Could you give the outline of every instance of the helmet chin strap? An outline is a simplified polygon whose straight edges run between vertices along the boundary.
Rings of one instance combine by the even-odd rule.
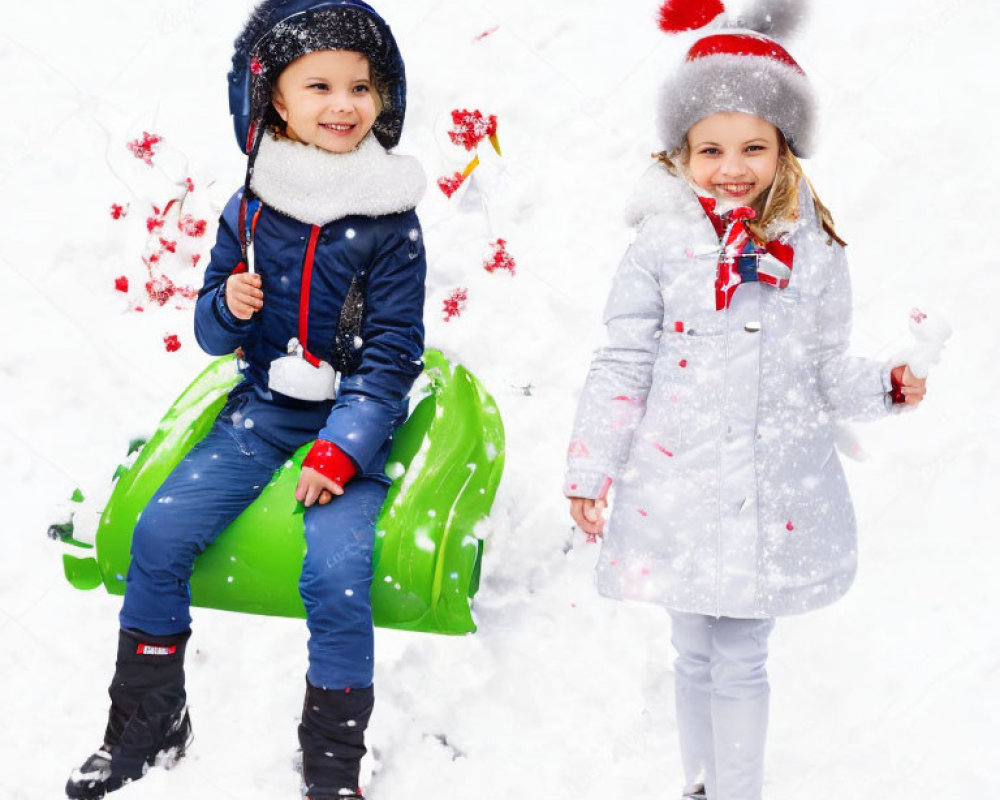
[[[248,158],[242,195],[238,215],[238,233],[242,262],[250,273],[256,272],[252,257],[252,217],[248,219],[248,208],[252,195],[251,185],[255,163],[264,132],[263,118],[258,118],[252,122],[248,134]]]

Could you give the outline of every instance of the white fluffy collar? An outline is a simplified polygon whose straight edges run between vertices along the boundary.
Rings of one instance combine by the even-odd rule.
[[[251,187],[263,202],[289,216],[311,225],[323,225],[349,215],[380,216],[409,210],[415,207],[423,195],[427,180],[418,161],[410,156],[389,154],[370,133],[353,152],[334,154],[312,145],[306,145],[267,133],[261,142],[254,169]]]
[[[671,173],[664,165],[658,163],[649,167],[640,179],[626,206],[625,217],[627,223],[632,226],[640,225],[648,217],[661,213],[679,214],[697,220],[708,219],[698,199],[699,190],[688,181]],[[799,221],[791,226],[792,230],[817,224],[817,217],[810,189],[806,181],[802,180],[799,187]]]

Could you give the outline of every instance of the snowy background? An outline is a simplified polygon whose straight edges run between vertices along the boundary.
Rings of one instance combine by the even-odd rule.
[[[428,341],[469,364],[497,397],[508,431],[507,469],[492,522],[474,637],[449,638],[378,631],[377,704],[363,780],[372,800],[539,797],[570,800],[675,798],[680,789],[667,616],[660,608],[604,601],[591,588],[596,549],[571,531],[560,486],[565,445],[613,270],[630,237],[620,210],[654,148],[652,112],[656,86],[686,45],[655,29],[656,0],[380,0],[406,58],[411,95],[401,151],[418,155],[432,181],[420,210],[429,251]],[[1000,177],[995,153],[998,5],[992,0],[822,1],[791,49],[815,83],[821,104],[821,150],[806,167],[848,242],[855,286],[855,351],[884,358],[906,342],[905,320],[912,305],[927,305],[948,316],[957,331],[921,411],[858,430],[869,460],[848,465],[862,529],[860,576],[848,598],[825,611],[779,621],[772,643],[773,706],[766,794],[771,799],[991,797],[1000,792],[993,741],[1000,710],[1000,626],[996,621],[998,443],[994,270],[1000,268],[990,197]],[[185,211],[210,222],[205,238],[180,237],[185,283],[200,284],[189,257],[207,254],[220,204],[241,180],[243,164],[231,131],[224,89],[231,45],[251,2],[54,0],[5,4],[0,42],[0,90],[7,120],[0,130],[0,395],[0,480],[6,529],[0,567],[0,797],[20,800],[59,797],[68,771],[101,741],[114,656],[119,598],[76,591],[63,579],[59,548],[44,533],[76,486],[98,498],[132,436],[149,433],[174,397],[206,362],[191,335],[190,308],[133,308],[144,296],[142,255],[152,251],[143,220],[192,178]],[[121,800],[298,798],[293,762],[306,656],[304,622],[197,610],[187,680],[197,741],[184,764],[120,791]],[[455,107],[498,115],[502,159],[486,147],[472,183],[447,200],[432,182],[465,166],[469,156],[446,137]],[[486,273],[481,264],[495,238],[506,238],[517,273]],[[146,130],[164,138],[152,167],[125,148]],[[469,290],[462,316],[442,322],[442,301],[457,286]],[[128,217],[112,220],[112,203],[128,204]],[[121,274],[130,278],[130,294],[113,289]],[[168,353],[163,337],[174,334],[182,347]]]

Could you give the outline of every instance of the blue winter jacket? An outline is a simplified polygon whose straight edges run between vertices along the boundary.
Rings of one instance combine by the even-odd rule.
[[[384,477],[393,429],[407,417],[407,394],[422,369],[424,291],[426,264],[419,222],[414,210],[380,216],[347,215],[321,226],[307,224],[263,204],[253,235],[255,266],[262,279],[263,308],[246,322],[231,315],[224,298],[224,283],[241,261],[237,221],[241,192],[236,192],[224,210],[195,311],[195,335],[201,347],[210,354],[223,355],[242,347],[245,362],[244,381],[233,390],[229,402],[239,406],[239,420],[251,420],[256,434],[291,451],[317,436],[335,443],[354,463],[359,474]],[[342,379],[336,401],[312,402],[286,397],[268,389],[267,379],[270,362],[286,353],[289,339],[298,336],[301,289],[310,237],[316,238],[309,293],[307,338],[309,351],[322,360],[333,362],[333,343],[341,309],[351,281],[358,274],[365,282],[365,306],[360,338],[360,366]]]

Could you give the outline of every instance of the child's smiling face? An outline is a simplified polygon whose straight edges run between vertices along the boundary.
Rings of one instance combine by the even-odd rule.
[[[740,112],[719,112],[701,120],[691,127],[686,137],[690,152],[688,167],[691,178],[698,187],[719,199],[750,206],[770,188],[776,176],[779,153],[779,135],[776,127],[760,117]]]
[[[354,150],[371,129],[380,109],[367,58],[361,53],[343,50],[324,50],[309,53],[295,60],[280,74],[272,94],[272,104],[286,124],[286,135],[293,140],[313,145],[334,153],[345,153]]]

